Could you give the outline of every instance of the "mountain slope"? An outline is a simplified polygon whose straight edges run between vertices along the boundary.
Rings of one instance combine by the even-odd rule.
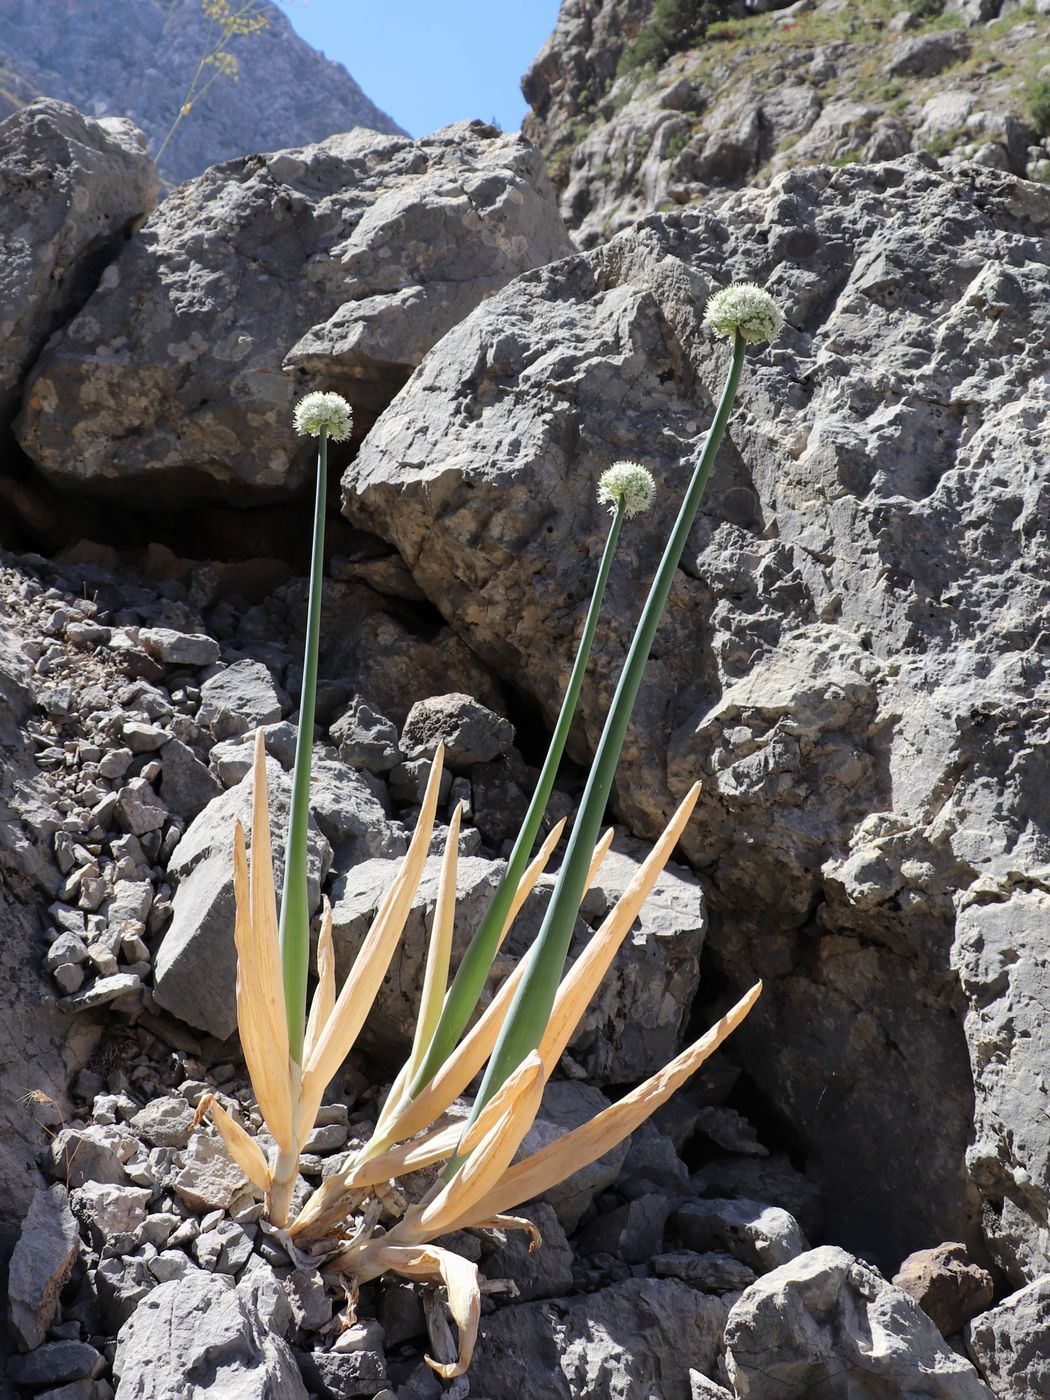
[[[8,115],[38,95],[67,100],[87,114],[128,116],[146,134],[151,152],[155,154],[178,113],[213,30],[199,0],[17,0],[5,0],[0,9],[0,116]],[[165,179],[179,183],[216,162],[247,153],[309,143],[360,125],[391,134],[402,129],[370,101],[342,65],[327,60],[296,35],[282,10],[267,2],[260,7],[268,23],[263,31],[233,39],[228,47],[238,64],[239,77],[220,76],[181,122],[160,164]]]
[[[774,0],[760,0],[765,11],[708,23],[703,38],[685,20],[718,7],[703,0],[564,0],[556,31],[522,81],[533,111],[523,129],[547,154],[564,216],[581,246],[590,248],[650,210],[722,199],[726,190],[759,183],[792,166],[891,159],[924,149],[949,166],[968,159],[1033,179],[1050,181],[1050,0],[799,0],[785,8]],[[659,20],[678,16],[677,40],[661,41]]]

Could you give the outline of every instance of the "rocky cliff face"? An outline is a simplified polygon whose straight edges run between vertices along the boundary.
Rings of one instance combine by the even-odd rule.
[[[777,173],[800,165],[893,159],[909,151],[927,150],[949,165],[965,160],[1050,182],[1049,118],[1031,95],[1050,79],[1045,63],[1050,47],[1050,10],[1046,0],[1031,5],[965,0],[894,5],[881,0],[808,0],[721,7],[733,17],[709,25],[703,41],[657,47],[647,39],[662,7],[649,0],[565,0],[554,35],[522,81],[533,110],[524,129],[547,152],[566,221],[582,247],[592,247],[648,210],[711,201],[746,184],[764,184]]]
[[[596,742],[637,611],[638,582],[652,574],[687,463],[702,442],[724,355],[699,328],[697,310],[718,282],[753,277],[777,294],[789,327],[749,373],[639,701],[620,772],[618,809],[634,830],[653,836],[697,775],[705,788],[683,848],[707,879],[719,928],[711,943],[733,981],[763,975],[770,989],[745,1031],[751,1071],[804,1137],[842,1238],[863,1251],[913,1248],[932,1231],[975,1239],[978,1183],[989,1206],[988,1237],[1045,1269],[1036,1201],[1026,1227],[1010,1172],[1020,1166],[1039,1195],[1049,1136],[1013,1133],[987,1102],[980,1044],[986,1021],[1010,1018],[991,965],[976,972],[977,933],[953,950],[954,921],[999,920],[1019,881],[1044,879],[1049,848],[1036,811],[1047,682],[1025,619],[1044,615],[1048,601],[1037,575],[1018,566],[1047,547],[1041,515],[1047,345],[1031,319],[1047,301],[1050,193],[978,168],[951,177],[927,157],[877,167],[793,173],[726,201],[717,215],[656,215],[600,250],[521,278],[445,338],[382,417],[344,481],[347,514],[395,543],[421,587],[475,651],[555,714],[601,526],[591,483],[608,457],[635,457],[656,471],[664,504],[632,533],[633,566],[618,576],[575,743],[581,759]],[[965,1178],[972,1088],[961,1028],[960,972],[974,996],[971,1045],[983,1130]],[[1034,1158],[1013,1160],[1023,1138]]]
[[[705,437],[727,352],[701,325],[710,291],[740,277],[766,284],[787,317],[776,343],[749,351],[740,397],[674,586],[627,742],[612,810],[617,839],[579,913],[574,954],[636,872],[648,839],[698,776],[697,814],[546,1093],[533,1142],[546,1144],[643,1076],[758,975],[766,988],[750,1023],[653,1125],[527,1209],[545,1239],[534,1255],[499,1232],[465,1243],[494,1287],[471,1382],[494,1400],[743,1400],[849,1396],[1023,1400],[1046,1389],[1050,1312],[1045,941],[1050,848],[1046,811],[1050,190],[1003,169],[940,165],[931,154],[792,170],[688,209],[655,212],[595,250],[574,253],[537,150],[474,122],[419,140],[361,132],[213,167],[151,214],[154,174],[129,126],[42,101],[0,126],[0,248],[11,270],[0,357],[18,441],[0,471],[10,545],[47,544],[54,557],[8,551],[0,560],[0,839],[7,1017],[20,1050],[0,1059],[0,1230],[20,1228],[11,1263],[11,1382],[30,1393],[175,1394],[204,1372],[253,1396],[432,1395],[423,1353],[448,1343],[442,1317],[399,1287],[367,1286],[357,1327],[340,1332],[341,1289],[290,1254],[193,1110],[208,1089],[259,1132],[233,1032],[230,819],[247,813],[250,732],[263,727],[277,823],[286,804],[306,598],[297,566],[305,461],[286,430],[289,404],[303,388],[342,388],[357,410],[356,436],[341,458],[343,518],[330,521],[309,868],[312,897],[331,899],[339,968],[359,946],[414,824],[435,735],[445,738],[450,766],[426,873],[364,1040],[338,1074],[302,1168],[316,1183],[374,1123],[392,1050],[405,1047],[451,808],[462,802],[459,941],[477,922],[534,781],[607,525],[593,487],[611,458],[637,457],[658,479],[655,511],[626,527],[552,818],[570,814],[684,478]],[[550,893],[542,880],[508,951],[523,952]]]
[[[145,134],[151,152],[156,152],[178,114],[201,59],[216,32],[196,0],[12,0],[0,11],[0,117],[43,95],[69,102],[91,117],[126,116]],[[233,39],[227,47],[238,63],[239,78],[221,76],[184,119],[165,152],[160,172],[170,184],[188,179],[216,162],[244,154],[308,143],[360,126],[387,133],[400,133],[398,124],[375,106],[341,65],[326,60],[296,35],[285,15],[274,3],[258,7],[268,23],[263,31]]]

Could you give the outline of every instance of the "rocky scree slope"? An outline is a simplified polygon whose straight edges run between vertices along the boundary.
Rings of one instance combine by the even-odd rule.
[[[215,32],[197,0],[87,0],[6,0],[0,12],[0,118],[43,96],[70,102],[88,116],[127,116],[145,135],[151,151],[156,153],[179,111],[200,60]],[[188,179],[217,162],[250,152],[304,144],[359,126],[394,135],[401,127],[372,103],[342,65],[329,61],[298,37],[279,6],[267,2],[258,7],[268,22],[265,31],[232,40],[227,47],[239,66],[239,79],[221,76],[184,119],[163,156],[162,173],[170,185]]]
[[[735,17],[710,25],[703,40],[656,48],[646,42],[665,0],[564,0],[555,32],[522,81],[532,109],[523,129],[547,153],[564,216],[580,247],[592,247],[649,210],[721,200],[727,190],[768,182],[778,172],[801,165],[894,159],[910,151],[928,150],[948,166],[969,161],[1050,182],[1050,5],[992,0],[802,0],[789,4],[720,8]]]
[[[11,1123],[26,1160],[10,1162],[23,1176],[8,1291],[12,1346],[5,1372],[21,1394],[76,1400],[182,1394],[191,1379],[259,1400],[431,1397],[438,1393],[422,1357],[450,1345],[438,1308],[395,1280],[365,1287],[352,1328],[340,1324],[344,1289],[298,1262],[260,1219],[261,1203],[209,1130],[193,1130],[194,1107],[208,1091],[262,1134],[234,1041],[195,1031],[221,972],[223,945],[214,928],[196,946],[196,1002],[167,1015],[165,956],[196,869],[227,880],[229,811],[244,808],[252,723],[265,723],[272,789],[280,794],[295,739],[286,721],[299,621],[283,589],[251,606],[233,591],[251,583],[251,570],[229,570],[220,590],[213,566],[153,554],[144,574],[94,563],[5,556],[0,574],[6,636],[21,668],[18,783],[6,845],[49,903],[45,936],[19,951],[27,974],[41,955],[61,997],[43,1017],[32,975],[19,987],[37,1040],[50,1019],[54,1040],[39,1052],[54,1064],[66,1015],[65,1078],[75,1073],[69,1102],[35,1098]],[[470,1381],[495,1400],[585,1396],[724,1400],[755,1395],[801,1396],[859,1371],[886,1397],[989,1397],[960,1348],[965,1322],[988,1309],[993,1282],[956,1244],[904,1261],[893,1285],[842,1249],[808,1247],[821,1226],[820,1193],[729,1104],[740,1071],[719,1055],[654,1124],[526,1209],[545,1239],[539,1252],[498,1231],[449,1241],[481,1266],[489,1300]],[[356,691],[346,711],[324,680],[314,840],[318,882],[328,865],[362,906],[388,886],[427,763],[410,755],[444,738],[454,774],[441,809],[464,799],[462,914],[473,920],[479,868],[494,878],[493,850],[516,771],[528,782],[508,721],[461,692],[415,703],[400,728],[377,712],[396,703],[364,675],[341,669]],[[694,961],[702,942],[703,897],[688,870],[672,863],[600,1000],[598,1037],[577,1037],[526,1146],[534,1150],[610,1102],[588,1079],[637,1077],[665,1034],[674,1043],[667,960]],[[374,1045],[342,1066],[303,1156],[299,1196],[338,1169],[372,1128],[384,1088]],[[1004,1302],[978,1334],[973,1353],[1011,1399],[1032,1374],[1009,1343],[1022,1318],[1026,1335],[1040,1322],[1040,1297],[1012,1310]],[[448,831],[443,819],[405,950],[382,991],[380,1023],[421,972],[424,913],[433,906],[437,859]],[[411,666],[416,694],[433,678],[485,687],[484,673],[450,665],[454,646],[432,656],[404,637],[382,667]],[[583,911],[595,921],[637,868],[640,844],[620,837]]]

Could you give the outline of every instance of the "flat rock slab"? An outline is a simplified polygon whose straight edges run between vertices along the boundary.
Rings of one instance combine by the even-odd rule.
[[[189,826],[172,855],[168,871],[179,880],[173,903],[172,921],[159,948],[155,966],[154,991],[160,1005],[183,1021],[225,1039],[236,1029],[233,864],[233,824],[239,820],[250,841],[253,782],[250,772],[234,787],[212,800]],[[267,776],[277,891],[283,878],[283,835],[288,820],[291,780],[275,759],[267,757]],[[331,863],[332,851],[327,840],[311,818],[308,836],[308,896],[312,910],[319,901],[321,883]]]
[[[39,1190],[35,1193],[10,1261],[8,1289],[10,1320],[22,1349],[31,1350],[42,1343],[58,1309],[60,1292],[71,1271],[79,1245],[77,1223],[70,1209],[67,1191],[63,1185],[56,1184],[47,1190]]]

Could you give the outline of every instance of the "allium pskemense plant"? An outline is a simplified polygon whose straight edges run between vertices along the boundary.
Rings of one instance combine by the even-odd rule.
[[[350,434],[350,409],[336,394],[310,394],[296,407],[295,428],[319,437],[316,507],[300,720],[280,919],[276,907],[262,734],[256,735],[251,867],[242,828],[235,827],[235,864],[238,1025],[252,1086],[275,1148],[270,1161],[250,1135],[211,1097],[201,1101],[235,1160],[266,1198],[268,1215],[298,1260],[350,1278],[352,1288],[385,1272],[444,1284],[459,1333],[459,1357],[452,1363],[427,1362],[445,1378],[462,1374],[471,1359],[481,1311],[477,1267],[434,1241],[466,1227],[521,1228],[540,1242],[532,1222],[507,1213],[609,1151],[666,1100],[746,1016],[762,990],[757,983],[710,1030],[661,1070],[590,1121],[521,1161],[514,1160],[537,1114],[546,1084],[586,1007],[685,829],[700,791],[694,784],[619,900],[566,974],[566,955],[579,908],[612,840],[599,829],[648,655],[733,404],[747,345],[777,334],[783,319],[768,293],[744,283],[713,295],[704,322],[733,341],[730,365],[716,413],[649,592],[614,696],[538,938],[468,1030],[494,957],[562,835],[563,821],[550,831],[535,858],[531,856],[575,710],[621,525],[651,505],[656,486],[644,466],[618,461],[599,478],[597,498],[611,509],[610,527],[573,670],[537,788],[500,885],[449,986],[455,912],[460,808],[451,813],[412,1048],[384,1103],[371,1139],[288,1220],[301,1149],[313,1127],[325,1089],[354,1043],[385,975],[417,890],[434,827],[443,754],[437,750],[412,842],[341,990],[336,993],[331,911],[323,908],[317,955],[317,985],[307,1017],[309,914],[306,897],[306,843],[318,644],[327,442]],[[443,1175],[410,1206],[390,1187],[398,1178],[444,1163]],[[480,1072],[485,1071],[467,1123],[445,1115]]]

